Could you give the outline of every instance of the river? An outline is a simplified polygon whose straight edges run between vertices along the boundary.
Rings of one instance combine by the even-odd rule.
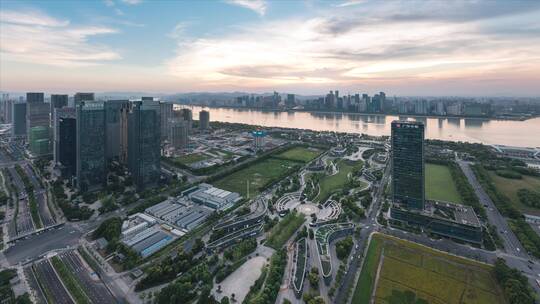
[[[426,124],[426,138],[454,141],[476,142],[487,144],[497,144],[524,147],[540,147],[540,118],[535,118],[523,121],[499,120],[471,118],[442,118],[367,114],[345,113],[297,112],[279,112],[230,108],[211,108],[196,106],[189,106],[193,111],[193,117],[197,120],[199,111],[204,109],[210,112],[210,121],[217,121],[249,124],[270,127],[279,127],[309,129],[319,131],[332,131],[354,133],[361,133],[378,136],[383,135],[390,135],[390,124],[393,120],[404,119],[422,121]]]

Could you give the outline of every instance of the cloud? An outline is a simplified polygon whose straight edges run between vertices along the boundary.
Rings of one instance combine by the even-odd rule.
[[[251,10],[255,12],[261,16],[265,15],[267,9],[267,5],[266,1],[262,0],[227,0],[224,2],[234,5],[240,6]]]
[[[113,0],[105,0],[103,1],[106,6],[109,7],[113,7],[115,4]]]
[[[326,11],[319,16],[260,22],[239,27],[232,33],[180,41],[176,51],[176,56],[166,62],[170,73],[181,80],[203,86],[275,88],[279,86],[332,85],[365,85],[376,82],[378,86],[401,79],[440,80],[450,77],[499,77],[502,70],[515,74],[517,70],[530,72],[540,68],[537,51],[540,47],[540,36],[536,35],[538,27],[534,25],[540,17],[539,13],[530,6],[528,13],[522,5],[502,8],[486,7],[494,16],[483,13],[475,6],[468,15],[459,16],[459,12],[467,11],[459,2],[454,10],[450,10],[446,3],[434,2],[433,11],[424,6],[416,12],[386,2],[378,9],[359,7],[344,12],[339,9]],[[506,31],[500,30],[500,24],[504,24]]]
[[[135,5],[139,4],[143,2],[142,0],[120,0],[124,3],[130,5]]]
[[[180,38],[180,37],[184,32],[186,28],[189,24],[188,22],[178,22],[175,27],[167,36],[175,39]]]
[[[96,65],[106,61],[114,60],[120,58],[119,54],[102,45],[90,43],[88,38],[99,35],[116,33],[116,29],[100,26],[72,26],[68,20],[59,20],[39,12],[32,12],[2,11],[0,38],[0,51],[3,60],[69,67]]]
[[[2,10],[0,12],[0,21],[3,23],[17,24],[26,25],[41,26],[54,27],[60,27],[67,26],[70,22],[67,20],[61,20],[45,15],[40,12],[36,11],[27,11],[23,12]]]
[[[365,0],[348,0],[350,1],[346,1],[336,5],[334,6],[338,7],[345,7],[357,5],[365,2]]]

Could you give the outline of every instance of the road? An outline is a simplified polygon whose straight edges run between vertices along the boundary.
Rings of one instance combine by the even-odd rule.
[[[27,164],[21,167],[25,170],[24,171],[29,178],[34,188],[34,193],[36,198],[36,202],[38,206],[38,211],[44,227],[52,226],[52,225],[56,224],[52,216],[47,203],[47,196],[45,191],[42,187],[33,169]]]
[[[16,219],[16,229],[17,235],[23,235],[31,232],[35,230],[34,226],[30,212],[29,204],[24,185],[21,178],[16,171],[14,167],[7,168],[8,169],[18,193],[19,193],[18,207],[18,211]]]
[[[79,239],[83,234],[70,223],[68,223],[63,226],[46,231],[39,234],[35,234],[18,241],[15,245],[10,247],[3,253],[9,264],[14,265],[20,262],[33,260],[38,258],[49,251],[64,248],[68,246],[75,246],[79,243]]]
[[[49,261],[46,259],[35,264],[35,270],[40,282],[45,285],[46,290],[48,290],[56,303],[64,303],[69,304],[74,303],[68,293],[65,289],[62,284]]]
[[[483,206],[487,206],[486,213],[489,221],[493,226],[497,227],[499,235],[503,241],[506,252],[515,256],[529,259],[530,257],[523,248],[519,241],[510,228],[505,218],[500,213],[491,199],[484,190],[478,181],[468,162],[458,160],[458,164],[472,186],[478,199]]]
[[[92,303],[99,304],[104,304],[115,303],[116,301],[110,293],[105,286],[100,280],[92,279],[89,273],[89,269],[84,266],[78,255],[73,251],[67,251],[60,254],[59,256],[62,261],[71,271],[75,276],[80,285],[83,286],[85,294],[88,296]]]

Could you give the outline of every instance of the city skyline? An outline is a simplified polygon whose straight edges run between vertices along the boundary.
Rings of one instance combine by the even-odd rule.
[[[496,1],[464,2],[420,2],[416,3],[355,1],[294,1],[280,2],[266,1],[158,2],[127,0],[78,2],[3,1],[0,11],[0,55],[0,91],[36,91],[71,93],[78,91],[127,91],[165,93],[206,91],[211,92],[243,91],[261,93],[275,90],[307,95],[327,93],[329,86],[344,92],[371,92],[386,91],[396,95],[495,96],[539,96],[540,40],[538,21],[540,17],[540,4],[529,1],[500,2]]]

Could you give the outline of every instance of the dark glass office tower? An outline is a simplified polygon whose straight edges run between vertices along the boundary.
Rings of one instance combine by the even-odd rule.
[[[30,92],[26,93],[26,99],[27,103],[43,103],[44,101],[44,93],[40,92],[39,93],[35,92]]]
[[[12,107],[12,116],[13,114],[12,121],[13,125],[12,130],[12,135],[15,136],[25,136],[26,134],[26,103],[14,103]]]
[[[107,167],[105,153],[105,114],[103,102],[93,101],[81,101],[77,104],[76,111],[77,129],[76,142],[77,152],[76,165],[77,187],[82,191],[92,190],[101,188],[106,182]]]
[[[77,158],[76,151],[73,147],[76,147],[76,119],[74,118],[63,117],[58,119],[58,143],[59,141],[58,150],[58,162],[60,165],[62,177],[68,177],[75,176],[76,172],[76,162]]]
[[[159,180],[161,167],[160,166],[160,142],[161,136],[160,105],[159,101],[147,100],[142,101],[132,101],[130,104],[130,111],[128,117],[128,168],[138,189],[154,184]]]
[[[393,200],[406,206],[413,209],[423,209],[425,196],[424,189],[424,176],[425,172],[424,165],[424,148],[423,144],[424,138],[424,124],[420,122],[400,121],[393,121],[391,125],[392,157],[392,178]]]
[[[117,160],[121,162],[125,162],[127,157],[127,116],[129,101],[127,100],[110,100],[105,103],[106,131],[106,156],[108,161],[113,160]]]

